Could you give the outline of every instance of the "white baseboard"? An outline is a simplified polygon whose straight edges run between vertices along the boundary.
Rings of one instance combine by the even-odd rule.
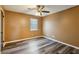
[[[69,44],[62,42],[53,38],[46,36],[42,36],[48,39],[52,40],[56,42],[62,43],[63,44],[74,48],[79,49],[79,47]]]
[[[69,44],[62,42],[53,38],[46,36],[34,36],[36,37],[26,38],[18,40],[11,41],[7,42],[4,42],[4,46],[5,45],[9,43],[12,43],[21,41],[29,39],[39,38],[40,37],[44,37],[51,40],[58,42],[63,44],[74,48],[79,49],[79,47]]]
[[[9,43],[19,42],[24,40],[31,39],[37,38],[40,37],[44,37],[42,36],[34,36],[36,37],[27,38],[16,40],[5,42],[4,41],[4,45],[8,44]]]

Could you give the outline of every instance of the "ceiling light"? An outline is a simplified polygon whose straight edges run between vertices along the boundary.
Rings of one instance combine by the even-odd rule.
[[[36,16],[41,16],[39,12],[36,12]]]

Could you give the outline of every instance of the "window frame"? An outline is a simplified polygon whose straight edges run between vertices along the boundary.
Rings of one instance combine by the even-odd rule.
[[[31,18],[30,21],[30,31],[38,31],[38,19],[36,18]],[[33,22],[37,22],[33,25],[37,26],[34,28],[32,28]]]

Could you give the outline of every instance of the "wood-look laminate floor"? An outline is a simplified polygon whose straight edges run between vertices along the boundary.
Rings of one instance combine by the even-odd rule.
[[[41,37],[40,38],[32,39],[20,42],[8,44],[4,47],[1,53],[4,54],[79,54],[79,50],[68,46],[62,44],[48,39]]]

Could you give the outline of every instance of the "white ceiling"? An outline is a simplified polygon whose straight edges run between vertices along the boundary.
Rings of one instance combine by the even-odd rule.
[[[17,12],[27,14],[38,16],[39,16],[41,15],[38,15],[36,10],[31,10],[27,8],[35,8],[35,5],[5,5],[2,7],[6,10]],[[45,5],[45,10],[47,10],[51,12],[46,14],[45,12],[43,15],[42,16],[46,16],[50,14],[55,13],[66,9],[76,6],[74,5]]]

